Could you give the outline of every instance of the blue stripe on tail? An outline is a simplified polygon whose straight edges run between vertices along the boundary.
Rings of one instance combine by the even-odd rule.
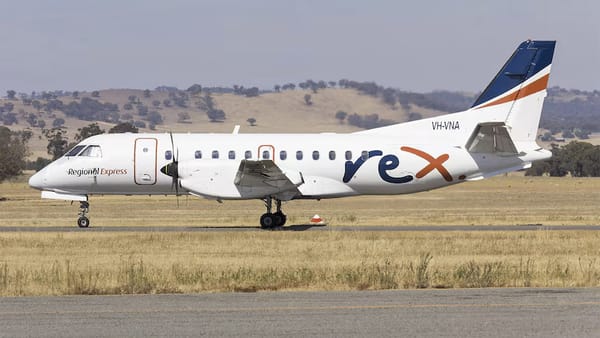
[[[529,40],[520,44],[516,50],[499,72],[474,103],[473,107],[477,106],[494,98],[502,94],[519,85],[552,63],[552,60],[555,47],[556,41],[533,41]]]

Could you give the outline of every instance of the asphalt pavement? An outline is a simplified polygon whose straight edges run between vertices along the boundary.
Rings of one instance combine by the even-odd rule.
[[[35,336],[70,337],[122,336],[133,337],[164,336],[253,337],[277,336],[294,337],[321,336],[344,337],[600,337],[600,289],[592,288],[575,289],[491,288],[478,289],[324,292],[284,292],[228,293],[184,295],[77,296],[43,297],[16,297],[0,298],[0,337]]]

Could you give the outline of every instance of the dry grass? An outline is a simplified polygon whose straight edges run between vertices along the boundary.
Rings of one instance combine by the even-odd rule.
[[[552,225],[599,224],[600,216],[597,207],[600,201],[600,178],[565,178],[504,176],[478,182],[471,182],[433,191],[401,196],[373,196],[317,201],[292,201],[284,205],[284,211],[289,215],[288,224],[305,224],[315,212],[327,220],[330,226],[341,225],[444,225],[499,224],[503,225],[536,224]],[[257,225],[259,216],[265,211],[261,201],[226,201],[222,204],[193,197],[180,197],[180,207],[177,208],[175,196],[151,196],[92,196],[90,218],[93,226],[143,225],[148,226],[222,226]],[[0,195],[9,199],[0,203],[0,226],[73,226],[75,222],[78,205],[67,202],[40,199],[39,192],[29,188],[23,179],[18,182],[0,184]]]
[[[368,197],[320,201],[294,201],[285,206],[293,224],[305,223],[312,214],[318,213],[330,222],[331,231],[313,232],[128,233],[98,232],[61,233],[0,233],[0,295],[116,294],[134,293],[242,291],[275,290],[333,290],[364,289],[543,286],[600,286],[600,233],[581,231],[439,232],[336,232],[335,224],[412,224],[598,224],[599,179],[589,179],[506,176],[408,196]],[[92,197],[92,224],[98,226],[137,225],[255,225],[263,210],[260,200],[218,203],[194,198],[184,199],[177,210],[174,197]],[[77,206],[65,202],[41,200],[38,192],[26,187],[25,177],[18,182],[0,184],[0,195],[9,199],[0,203],[0,226],[74,226]]]
[[[110,294],[280,290],[323,290],[474,287],[517,287],[521,286],[548,287],[600,286],[599,234],[595,232],[501,232],[399,233],[339,232],[332,231],[301,233],[277,232],[227,233],[65,233],[53,234],[31,233],[0,233],[0,295]]]

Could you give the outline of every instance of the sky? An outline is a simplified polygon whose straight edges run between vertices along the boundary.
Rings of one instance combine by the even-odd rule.
[[[329,81],[343,79],[369,81],[404,90],[423,92],[434,90],[478,92],[486,86],[520,42],[529,39],[558,40],[549,86],[589,90],[600,89],[600,1],[590,0],[503,0],[405,1],[363,0],[161,0],[0,0],[0,97],[10,89],[22,92],[53,90],[90,90],[116,88],[152,89],[163,84],[184,89],[195,83],[205,86],[255,86],[271,90],[275,84],[296,83],[309,79]]]

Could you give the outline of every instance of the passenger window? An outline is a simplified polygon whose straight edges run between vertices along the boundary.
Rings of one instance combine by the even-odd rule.
[[[303,158],[303,152],[301,151],[297,151],[296,154],[296,159],[298,160],[302,160]]]
[[[67,156],[76,156],[82,149],[86,147],[85,145],[77,145],[64,155]]]
[[[252,155],[252,152],[250,150],[246,150],[245,153],[244,157],[246,158],[244,159],[251,159]]]
[[[217,150],[213,150],[212,153],[212,159],[218,159],[219,157],[219,152]]]
[[[165,150],[165,159],[167,160],[171,160],[172,158],[172,152],[171,150],[167,150],[166,152]]]
[[[361,157],[363,161],[365,161],[369,159],[369,155],[368,151],[362,151],[361,153]]]
[[[285,150],[281,150],[283,151],[280,151],[280,160],[286,160],[287,158],[287,152]]]
[[[90,145],[78,156],[97,157],[102,157],[102,154],[100,146],[96,145]]]
[[[329,152],[329,159],[331,160],[335,160],[336,158],[336,152],[332,150],[332,151]]]
[[[201,159],[202,157],[202,152],[200,150],[196,150],[198,151],[195,151],[194,155],[195,159]]]
[[[270,152],[268,150],[264,150],[262,153],[262,158],[265,160],[270,159]]]
[[[235,155],[235,151],[231,150],[228,153],[228,157],[230,160],[234,160],[236,156]]]
[[[319,151],[313,151],[312,156],[313,160],[318,160],[320,156],[319,153]]]
[[[345,159],[348,160],[352,160],[352,152],[350,151],[346,151],[345,154]]]

